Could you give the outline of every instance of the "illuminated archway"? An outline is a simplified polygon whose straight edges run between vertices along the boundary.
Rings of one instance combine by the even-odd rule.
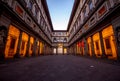
[[[67,48],[64,48],[64,54],[67,54]]]
[[[77,44],[77,49],[76,47],[77,51],[76,49],[77,54],[81,54],[80,47],[81,49],[81,43],[79,41]]]
[[[57,49],[55,48],[53,48],[53,53],[56,54],[57,53]]]
[[[37,43],[36,54],[39,55],[39,51],[40,45],[39,46],[40,42],[38,40]]]
[[[30,37],[30,46],[29,51],[29,55],[32,56],[33,50],[34,38],[32,37]]]
[[[57,53],[59,54],[63,54],[63,44],[58,44]]]
[[[100,36],[99,33],[97,33],[93,35],[93,41],[95,54],[97,57],[101,57],[102,53],[100,40]]]
[[[114,34],[113,30],[112,25],[108,26],[107,28],[103,29],[102,33],[104,46],[105,48],[105,52],[108,57],[108,58],[112,59],[116,59],[117,57],[117,51],[116,53],[117,48],[116,47]]]
[[[92,56],[92,47],[91,42],[91,38],[90,36],[87,40],[88,52],[89,55]]]
[[[44,43],[40,42],[40,54],[43,54],[43,44]]]
[[[7,39],[5,50],[5,58],[13,57],[15,55],[17,48],[19,37],[20,33],[19,28],[18,30],[15,26],[11,25],[10,25]]]
[[[24,57],[25,56],[27,47],[28,39],[29,36],[24,32],[22,32],[22,40],[20,50],[20,55]]]

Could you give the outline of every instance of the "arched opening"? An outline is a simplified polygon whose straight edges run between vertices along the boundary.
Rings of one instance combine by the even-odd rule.
[[[105,48],[105,53],[108,57],[110,59],[116,59],[117,58],[117,54],[116,49],[117,51],[115,40],[113,29],[111,24],[110,26],[106,27],[108,28],[103,29],[102,33],[104,46]]]
[[[20,32],[19,29],[18,29],[12,25],[10,25],[7,39],[5,50],[5,58],[12,57],[15,55],[17,48],[19,37]]]
[[[63,54],[63,44],[58,44],[57,53],[59,54]]]

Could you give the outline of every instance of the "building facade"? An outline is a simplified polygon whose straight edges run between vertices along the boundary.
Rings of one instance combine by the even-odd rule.
[[[53,50],[53,54],[67,54],[68,38],[68,32],[66,31],[61,30],[57,31],[53,31],[52,36],[52,42]]]
[[[46,54],[50,54],[51,52],[52,41],[51,36],[49,33],[52,33],[52,24],[50,18],[50,17],[47,6],[46,1],[36,0],[0,0],[0,54],[1,52],[0,57],[9,58],[17,57],[34,56]]]
[[[87,56],[101,58],[112,59],[117,60],[115,59],[120,59],[120,6],[120,0],[75,0],[70,18],[67,30],[63,31],[64,30],[53,30],[53,28],[46,0],[0,0],[0,54],[1,52],[0,57],[3,58],[23,57],[28,56],[28,57],[33,56],[43,55],[54,54],[69,54]]]
[[[68,31],[70,34],[68,41],[69,51],[71,54],[82,55],[86,55],[92,57],[102,58],[102,57],[110,59],[118,59],[120,56],[120,40],[119,42],[120,37],[119,33],[120,27],[120,11],[120,0],[75,0],[75,1],[71,16],[68,26]]]

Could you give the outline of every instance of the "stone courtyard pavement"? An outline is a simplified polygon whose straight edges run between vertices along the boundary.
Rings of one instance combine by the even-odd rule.
[[[49,56],[44,56],[34,57],[19,59],[12,62],[2,63],[0,65],[0,81],[120,81],[120,66],[118,65],[113,64],[99,61],[94,60],[96,59],[85,58],[77,56],[69,55],[47,55]]]

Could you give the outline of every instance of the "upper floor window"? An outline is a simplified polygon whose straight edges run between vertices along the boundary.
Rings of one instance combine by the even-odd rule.
[[[99,9],[98,14],[99,17],[103,15],[107,10],[105,5],[104,5]]]
[[[16,5],[15,10],[22,18],[23,16],[23,9],[18,5]]]

